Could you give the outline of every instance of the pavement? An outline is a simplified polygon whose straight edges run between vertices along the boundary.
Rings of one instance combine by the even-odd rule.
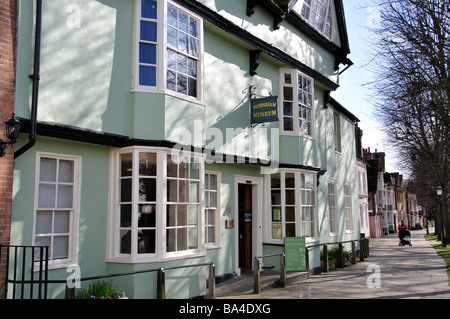
[[[352,265],[325,273],[308,277],[301,274],[288,274],[288,284],[286,288],[274,287],[273,283],[279,279],[279,274],[274,272],[269,273],[263,272],[261,278],[262,291],[258,294],[253,294],[253,274],[247,274],[216,285],[216,299],[450,299],[450,287],[445,263],[428,241],[423,238],[427,230],[411,231],[412,246],[398,246],[399,241],[396,234],[370,240],[370,255],[362,262],[358,261],[356,265]]]

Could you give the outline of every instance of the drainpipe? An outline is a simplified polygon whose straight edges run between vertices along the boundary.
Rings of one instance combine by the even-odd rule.
[[[40,62],[41,40],[42,18],[42,0],[36,0],[36,25],[35,36],[34,65],[34,69],[33,73],[29,76],[33,82],[31,112],[31,126],[29,135],[29,139],[28,143],[23,146],[15,152],[14,157],[17,158],[28,150],[33,147],[36,141],[37,133],[36,135],[37,117],[38,97],[39,87],[40,73]]]

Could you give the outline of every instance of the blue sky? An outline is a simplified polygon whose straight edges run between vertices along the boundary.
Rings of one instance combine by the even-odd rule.
[[[396,164],[395,153],[389,146],[384,137],[383,131],[373,115],[373,108],[369,100],[370,90],[363,85],[370,81],[372,75],[368,70],[368,64],[372,53],[368,39],[370,39],[370,34],[368,27],[376,23],[378,15],[377,7],[364,6],[361,1],[344,0],[344,7],[351,53],[348,57],[355,63],[340,76],[340,88],[330,95],[356,116],[360,119],[359,127],[363,130],[363,148],[370,148],[372,152],[376,150],[386,153],[386,171],[391,172],[395,172],[400,171]]]

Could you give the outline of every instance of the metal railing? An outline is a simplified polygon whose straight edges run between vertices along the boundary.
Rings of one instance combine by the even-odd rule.
[[[148,269],[130,272],[125,272],[106,275],[86,277],[82,278],[75,278],[71,280],[72,285],[66,285],[65,298],[68,299],[75,299],[75,283],[78,282],[88,281],[123,276],[140,274],[144,273],[157,272],[157,299],[166,299],[165,278],[165,272],[169,270],[198,267],[209,266],[208,286],[208,290],[206,296],[207,299],[215,299],[216,296],[215,291],[215,267],[214,263],[201,263],[201,264],[178,266],[171,267],[159,268]],[[67,281],[59,280],[49,280],[48,283],[67,283]]]
[[[344,248],[343,244],[350,243],[352,248],[351,262],[354,266],[356,263],[356,242],[360,242],[360,261],[362,261],[369,256],[369,242],[368,238],[360,238],[362,239],[337,242],[323,243],[311,245],[305,247],[306,252],[305,253],[306,272],[309,272],[309,249],[322,246],[323,262],[323,272],[329,272],[328,251],[328,245],[338,245],[338,262],[337,267],[343,268],[345,264],[344,257]],[[260,265],[260,259],[277,256],[280,256],[280,287],[286,287],[286,278],[285,253],[276,253],[267,255],[255,257],[254,262],[254,293],[259,294],[261,290],[261,285],[260,280],[261,276]]]
[[[49,247],[47,246],[4,245],[0,245],[0,264],[2,264],[3,251],[6,250],[4,298],[7,299],[8,297],[9,284],[12,284],[12,289],[11,298],[16,300],[17,296],[18,288],[20,288],[20,293],[19,298],[24,300],[26,287],[29,286],[29,298],[34,300],[35,294],[35,285],[38,285],[37,292],[37,299],[47,299],[48,283],[48,265]],[[35,279],[35,272],[39,272],[37,275]]]
[[[254,292],[255,294],[259,294],[261,290],[260,276],[260,259],[277,256],[279,255],[280,257],[280,286],[282,287],[286,287],[286,275],[285,258],[285,254],[283,253],[275,253],[277,254],[272,254],[263,256],[255,257],[254,260]]]

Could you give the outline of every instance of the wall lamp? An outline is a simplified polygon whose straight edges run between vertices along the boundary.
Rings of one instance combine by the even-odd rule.
[[[15,144],[17,139],[20,132],[21,125],[22,123],[15,117],[14,112],[12,118],[5,122],[6,135],[7,137],[10,141],[8,142],[4,139],[0,139],[0,157],[1,157],[5,156],[6,152],[6,147],[8,144],[12,146],[14,144]]]

